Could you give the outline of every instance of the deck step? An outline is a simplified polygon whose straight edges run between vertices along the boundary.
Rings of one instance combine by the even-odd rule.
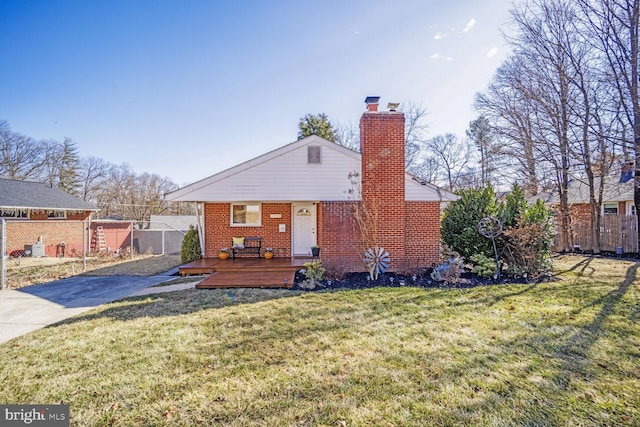
[[[280,287],[289,288],[293,287],[295,276],[295,270],[267,271],[263,270],[257,271],[218,271],[206,278],[195,287],[200,289],[215,288],[235,288],[240,287],[244,288],[251,287]]]

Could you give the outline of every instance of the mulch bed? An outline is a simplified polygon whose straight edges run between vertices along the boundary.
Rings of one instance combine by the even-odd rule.
[[[294,289],[299,290],[311,290],[316,291],[320,290],[341,289],[362,289],[378,287],[406,287],[404,286],[431,288],[471,288],[481,286],[485,286],[505,284],[520,284],[545,282],[553,280],[553,275],[542,275],[536,278],[516,277],[502,277],[498,280],[491,278],[483,278],[471,273],[466,273],[462,274],[460,283],[448,283],[435,281],[431,277],[432,268],[421,274],[412,276],[392,273],[386,273],[379,275],[378,280],[371,280],[369,273],[349,273],[344,278],[338,279],[324,279],[318,283],[316,281],[316,288],[310,289],[305,286],[305,276],[303,270],[297,272],[295,278]]]
[[[340,279],[324,279],[318,283],[314,289],[310,289],[305,286],[305,279],[304,270],[297,271],[293,289],[300,290],[308,290],[353,289],[362,289],[378,287],[401,287],[406,286],[430,288],[472,288],[480,286],[486,286],[506,284],[524,284],[548,282],[556,280],[553,274],[543,274],[534,278],[530,277],[509,277],[503,276],[499,279],[481,277],[469,272],[462,274],[460,283],[448,283],[435,281],[431,278],[432,268],[427,268],[423,273],[413,276],[391,273],[385,273],[380,275],[377,280],[371,280],[368,273],[350,273]],[[636,254],[628,254],[620,255],[613,253],[603,253],[596,255],[582,252],[580,253],[564,253],[560,255],[577,255],[598,258],[627,259],[631,261],[640,261],[640,256]]]

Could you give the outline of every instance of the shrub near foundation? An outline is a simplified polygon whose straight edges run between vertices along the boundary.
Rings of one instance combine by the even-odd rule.
[[[197,230],[191,225],[185,236],[182,243],[181,254],[181,260],[184,265],[195,260],[202,258],[202,254],[200,245],[199,238]]]
[[[465,259],[471,260],[476,257],[475,265],[489,265],[483,262],[484,258],[494,258],[492,240],[478,233],[478,225],[481,219],[491,216],[498,218],[502,226],[503,233],[496,237],[496,246],[501,267],[507,275],[534,277],[549,271],[550,267],[551,247],[555,231],[553,226],[551,213],[540,200],[529,207],[523,190],[516,184],[505,198],[504,202],[498,201],[492,187],[479,190],[464,190],[460,192],[460,199],[451,203],[445,210],[441,230],[442,242]],[[477,274],[490,274],[479,267]]]

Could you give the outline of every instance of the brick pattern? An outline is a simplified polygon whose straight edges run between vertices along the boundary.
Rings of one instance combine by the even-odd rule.
[[[331,273],[339,276],[350,271],[363,271],[363,265],[359,254],[360,242],[359,234],[353,216],[354,202],[336,201],[332,202],[326,201],[321,203],[320,216],[322,218],[320,235],[321,247],[321,258],[325,266]]]
[[[233,237],[254,236],[263,237],[262,248],[270,247],[277,251],[275,256],[291,256],[292,225],[291,210],[291,203],[261,203],[261,226],[239,227],[230,225],[230,203],[206,203],[204,211],[205,231],[205,257],[216,257],[222,247],[230,248]],[[285,224],[286,232],[279,232],[279,224]],[[281,218],[271,218],[271,214],[279,214]],[[284,248],[284,252],[277,252],[278,248]]]
[[[61,218],[48,218],[48,211],[40,211],[32,210],[30,213],[30,220],[38,220],[65,221]],[[88,219],[91,213],[89,210],[85,212],[68,212],[67,215],[66,220],[73,221],[83,221]]]
[[[569,207],[569,215],[571,219],[572,224],[591,224],[590,209],[590,205],[581,203],[579,204],[574,204]],[[618,202],[618,212],[621,216],[626,214],[626,202]],[[558,222],[562,218],[560,213],[558,216]]]
[[[370,211],[374,212],[378,219],[377,225],[378,243],[388,251],[393,260],[401,261],[405,259],[405,219],[406,215],[405,194],[405,165],[404,114],[396,112],[373,112],[367,111],[361,116],[360,127],[362,158],[362,200]]]
[[[45,256],[54,257],[57,252],[57,245],[64,241],[66,248],[66,256],[81,256],[83,252],[83,241],[84,223],[80,221],[50,220],[43,221],[25,220],[8,220],[6,223],[6,252],[8,254],[16,250],[23,250],[25,245],[31,245],[36,243],[41,236],[45,249]]]
[[[406,219],[406,260],[397,268],[410,272],[414,272],[422,268],[431,266],[438,263],[439,259],[440,243],[440,207],[438,202],[425,202],[411,201],[406,203],[407,214]]]

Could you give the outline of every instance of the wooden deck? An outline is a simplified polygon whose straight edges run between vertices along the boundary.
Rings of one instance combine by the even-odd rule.
[[[267,260],[262,258],[241,258],[221,260],[217,258],[205,258],[178,267],[180,276],[193,275],[209,275],[195,287],[199,288],[222,288],[245,287],[284,287],[289,288],[293,286],[296,272],[303,267],[304,263],[311,261],[311,258],[292,258],[278,257]]]

